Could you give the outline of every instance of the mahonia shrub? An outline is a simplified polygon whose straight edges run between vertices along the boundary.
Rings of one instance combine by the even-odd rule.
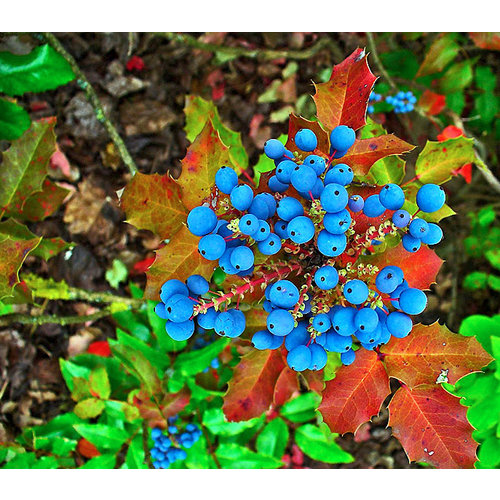
[[[442,218],[453,215],[441,186],[475,157],[471,140],[464,137],[426,144],[415,162],[415,177],[405,183],[406,163],[399,155],[412,151],[414,146],[384,131],[383,127],[365,117],[376,78],[369,69],[365,52],[359,49],[333,68],[329,82],[315,85],[316,122],[291,114],[285,140],[268,139],[253,178],[247,173],[248,160],[239,135],[224,127],[214,107],[198,98],[189,98],[186,107],[187,133],[192,142],[184,159],[182,174],[178,180],[165,176],[136,174],[120,198],[129,222],[170,241],[156,252],[156,259],[147,272],[146,298],[158,301],[155,312],[164,321],[167,334],[175,341],[185,341],[211,330],[235,342],[242,359],[235,367],[224,398],[223,411],[228,421],[241,421],[257,417],[279,401],[286,401],[295,391],[307,389],[322,396],[318,409],[332,433],[355,432],[378,411],[390,393],[390,378],[400,382],[389,404],[389,423],[411,459],[444,468],[466,468],[474,465],[477,444],[460,399],[442,388],[487,365],[492,358],[475,339],[456,335],[440,324],[424,325],[415,322],[428,303],[425,292],[434,283],[442,261],[430,247],[439,243],[443,235],[438,223]]]

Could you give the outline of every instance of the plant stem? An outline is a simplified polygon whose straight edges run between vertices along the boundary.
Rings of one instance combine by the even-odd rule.
[[[249,49],[242,47],[233,47],[220,45],[212,43],[206,43],[188,34],[183,33],[165,32],[159,32],[154,34],[174,42],[186,45],[198,49],[211,52],[224,54],[228,56],[255,58],[267,60],[282,58],[300,60],[304,60],[310,58],[323,49],[329,48],[336,59],[342,60],[342,52],[330,36],[326,35],[313,45],[308,48],[300,50],[284,50],[262,49]]]
[[[202,313],[212,307],[217,307],[237,295],[242,295],[251,289],[264,283],[267,283],[275,279],[289,274],[294,271],[302,269],[301,264],[290,264],[271,273],[262,275],[262,277],[244,284],[210,302],[194,306],[194,315]]]
[[[15,313],[2,316],[0,316],[0,326],[8,326],[15,323],[34,325],[51,324],[58,324],[63,326],[73,324],[84,323],[90,321],[94,321],[112,315],[112,308],[110,306],[92,314],[79,316],[78,315],[72,316],[43,315],[39,316],[32,316],[28,314]]]
[[[384,78],[389,84],[393,90],[398,90],[397,86],[392,78],[387,72],[380,59],[378,53],[373,35],[371,32],[366,32],[368,43],[368,47],[373,56],[376,65],[377,65],[378,69]]]
[[[45,32],[40,34],[52,48],[64,58],[70,65],[77,78],[78,83],[85,93],[87,99],[91,105],[99,122],[103,124],[117,149],[124,163],[127,167],[132,175],[137,174],[138,169],[125,144],[111,120],[107,117],[97,93],[85,75],[82,71],[73,57],[63,46],[54,34],[49,32]]]

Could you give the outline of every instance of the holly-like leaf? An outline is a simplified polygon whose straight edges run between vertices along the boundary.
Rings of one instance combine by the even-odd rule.
[[[429,289],[431,284],[435,283],[436,276],[440,269],[443,262],[434,251],[423,245],[417,252],[413,253],[407,252],[400,243],[397,247],[389,248],[385,252],[365,258],[367,262],[381,269],[386,266],[396,263],[403,270],[405,278],[410,287],[417,288],[424,290]]]
[[[186,102],[184,110],[186,121],[185,129],[188,140],[193,142],[209,120],[219,134],[225,145],[229,147],[229,155],[238,173],[248,168],[248,156],[242,142],[240,132],[236,132],[227,127],[221,120],[217,108],[213,102],[205,100],[198,96],[186,96]]]
[[[473,147],[473,139],[468,139],[464,137],[459,137],[442,142],[427,141],[426,145],[418,157],[415,168],[417,177],[422,184],[430,183],[441,184],[449,180],[454,173],[467,163],[471,163],[475,161],[476,157]]]
[[[260,415],[269,408],[272,402],[277,379],[285,366],[281,352],[277,350],[267,350],[263,351],[253,350],[241,358],[239,364],[235,367],[232,380],[229,381],[228,391],[224,397],[223,411],[229,421],[249,420]]]
[[[0,210],[5,210],[7,214],[16,214],[22,209],[25,202],[33,193],[42,190],[42,183],[47,174],[47,167],[51,156],[55,149],[54,119],[44,121],[34,122],[29,130],[24,133],[22,137],[15,141],[3,155],[3,162],[0,168],[2,181],[0,185]]]
[[[52,89],[65,84],[73,80],[75,76],[68,62],[49,45],[45,44],[35,48],[29,54],[23,55],[19,55],[8,52],[0,52],[0,74],[2,74],[2,80],[0,83],[0,91],[12,96],[22,95],[27,92],[41,92]]]
[[[315,84],[316,92],[313,97],[316,104],[318,119],[329,131],[339,125],[346,125],[356,130],[364,125],[368,100],[376,79],[369,68],[365,51],[358,48],[347,58],[339,64],[334,66],[329,81],[325,83]]]
[[[440,36],[433,42],[426,55],[424,60],[421,65],[416,76],[421,77],[442,71],[456,56],[460,50],[460,46],[455,41],[455,35],[450,33],[445,33]]]
[[[273,401],[276,406],[282,406],[291,398],[294,393],[298,392],[300,387],[299,385],[298,376],[297,372],[286,366],[279,375],[277,379],[274,391]]]
[[[41,238],[35,238],[27,240],[13,239],[1,235],[0,240],[0,300],[3,298],[12,294],[14,286],[20,282],[19,277],[19,271],[28,254],[36,248],[40,242]]]
[[[422,385],[412,390],[405,387],[398,390],[389,405],[389,424],[392,428],[394,436],[399,439],[411,461],[426,462],[438,468],[472,468],[475,460],[477,443],[472,438],[473,429],[466,417],[467,408],[460,404],[460,399],[451,395],[439,386]]]
[[[189,388],[185,387],[176,393],[166,393],[161,400],[157,404],[150,399],[147,394],[142,391],[135,395],[133,400],[134,404],[139,410],[141,418],[147,420],[150,427],[158,427],[164,429],[167,427],[167,419],[174,416],[180,412],[186,407],[190,400],[190,393]]]
[[[454,384],[461,378],[470,373],[479,371],[491,362],[492,358],[481,346],[475,338],[452,333],[447,327],[436,322],[428,326],[420,324],[416,325],[409,336],[401,339],[391,338],[390,342],[382,347],[381,351],[384,355],[384,362],[388,375],[396,378],[412,388],[422,384],[431,384],[443,382]]]
[[[164,247],[156,251],[156,258],[153,264],[147,271],[147,283],[144,295],[145,298],[158,301],[160,288],[167,280],[175,278],[184,281],[192,274],[200,274],[209,280],[213,272],[215,263],[204,258],[199,254],[198,249],[199,237],[192,235],[186,227],[182,225],[182,228],[172,237],[172,241]]]
[[[322,397],[322,401],[319,410],[325,422],[333,432],[338,433],[354,432],[364,423],[377,414],[384,400],[390,392],[389,378],[382,363],[375,352],[362,349],[356,352],[356,358],[353,364],[343,367],[338,370],[335,378],[327,382]]]
[[[181,200],[181,190],[178,184],[168,174],[162,175],[157,174],[147,175],[138,172],[126,187],[121,196],[121,207],[126,212],[127,221],[139,229],[148,229],[164,240],[169,237],[180,229],[187,216],[186,210]]]
[[[288,138],[285,147],[292,152],[296,151],[303,152],[296,145],[294,139],[297,132],[301,129],[309,129],[314,132],[318,140],[317,150],[329,155],[330,146],[329,135],[321,126],[319,122],[315,121],[310,121],[291,113],[289,121]]]
[[[178,182],[182,189],[182,200],[185,206],[190,210],[195,207],[200,205],[205,198],[210,194],[215,182],[215,175],[218,169],[223,166],[232,166],[229,154],[229,148],[223,144],[217,131],[209,119],[203,129],[192,144],[188,147],[186,155],[182,162],[182,172]]]
[[[16,216],[18,219],[32,221],[39,221],[54,214],[59,208],[70,191],[54,182],[46,178],[43,183],[42,191],[33,193],[25,202],[22,208]]]
[[[357,176],[365,176],[369,171],[372,166],[376,162],[383,158],[408,152],[414,149],[414,146],[398,138],[393,133],[367,139],[362,139],[356,140],[354,144],[344,157],[334,161],[334,164],[343,163],[349,165]]]
[[[496,32],[470,32],[469,35],[472,40],[476,46],[483,49],[494,50],[500,50],[500,33]]]
[[[21,107],[16,104],[5,99],[0,99],[0,140],[7,140],[11,141],[17,139],[27,130],[28,130],[31,124],[31,120],[29,114]]]

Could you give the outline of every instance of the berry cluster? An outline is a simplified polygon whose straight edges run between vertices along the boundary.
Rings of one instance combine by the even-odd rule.
[[[195,424],[189,423],[186,425],[184,431],[181,432],[176,424],[178,416],[168,418],[169,425],[166,433],[159,428],[152,429],[151,434],[154,444],[150,452],[151,456],[154,460],[152,465],[157,469],[166,469],[171,464],[177,461],[184,460],[187,456],[185,449],[191,448],[198,440],[202,434],[200,429]]]
[[[369,97],[369,103],[376,102],[380,102],[382,99],[382,95],[372,91]],[[374,113],[374,106],[371,104],[369,104],[367,108],[367,112],[371,114],[372,113]]]
[[[240,182],[234,169],[223,165],[216,173],[214,189],[207,204],[195,208],[188,214],[187,227],[193,234],[200,237],[199,252],[206,259],[215,261],[226,274],[240,276],[245,283],[216,298],[209,297],[209,283],[199,276],[192,276],[184,283],[172,279],[163,285],[157,312],[167,319],[167,333],[180,341],[192,335],[195,321],[204,329],[214,328],[219,335],[237,338],[245,329],[245,316],[238,308],[239,298],[258,287],[264,289],[263,309],[268,313],[265,329],[255,333],[251,341],[256,349],[276,349],[284,345],[288,352],[287,362],[295,371],[323,369],[327,361],[327,351],[340,353],[343,364],[353,363],[357,347],[375,349],[393,336],[400,338],[409,334],[413,326],[412,315],[418,315],[425,309],[427,301],[425,293],[409,286],[401,269],[393,264],[380,270],[372,265],[357,264],[358,257],[373,250],[373,245],[382,243],[386,236],[401,236],[403,248],[409,252],[417,252],[421,244],[434,245],[444,236],[439,226],[416,216],[418,212],[435,212],[443,206],[446,193],[434,183],[422,186],[415,197],[419,210],[413,215],[403,208],[406,201],[403,189],[394,183],[383,186],[378,193],[363,198],[350,166],[341,162],[332,166],[333,160],[344,156],[356,141],[354,129],[340,125],[331,131],[329,157],[317,149],[318,139],[311,129],[300,129],[292,139],[296,150],[293,154],[279,140],[269,139],[264,146],[264,153],[275,162],[276,169],[263,177],[257,195],[251,185]],[[357,233],[356,226],[360,217],[379,225]],[[229,302],[238,296],[236,308],[218,311],[222,305]],[[177,335],[180,324],[186,324],[186,335]],[[276,255],[272,264],[265,262],[268,255]],[[295,270],[297,277],[286,280]]]
[[[405,91],[399,91],[396,95],[392,96],[387,96],[385,100],[389,104],[394,105],[394,112],[400,114],[406,113],[410,112],[414,110],[414,104],[418,101],[411,91],[403,92]]]

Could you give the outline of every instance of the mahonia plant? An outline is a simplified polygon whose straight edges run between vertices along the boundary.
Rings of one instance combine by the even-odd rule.
[[[269,139],[253,180],[242,166],[241,139],[221,125],[217,112],[207,104],[196,111],[191,100],[186,109],[188,121],[202,127],[184,157],[182,174],[177,181],[165,176],[136,174],[120,198],[129,222],[171,241],[156,252],[156,258],[149,270],[145,297],[160,301],[154,310],[164,320],[170,338],[181,341],[212,328],[220,336],[235,338],[244,354],[234,372],[224,399],[223,413],[230,422],[254,418],[305,385],[321,395],[320,414],[333,433],[355,432],[375,414],[390,393],[389,379],[397,379],[400,383],[389,404],[389,423],[411,459],[445,468],[465,468],[474,466],[476,445],[460,399],[443,390],[442,382],[452,383],[490,363],[491,358],[474,338],[459,337],[440,324],[414,324],[412,317],[422,313],[427,304],[426,291],[434,281],[443,261],[428,247],[437,244],[444,236],[437,222],[455,213],[446,204],[442,184],[475,158],[471,140],[461,137],[443,142],[428,142],[416,161],[414,178],[403,184],[407,165],[399,156],[415,148],[365,117],[376,78],[369,69],[365,52],[359,49],[333,68],[329,82],[316,85],[317,122],[291,115],[287,141]]]

